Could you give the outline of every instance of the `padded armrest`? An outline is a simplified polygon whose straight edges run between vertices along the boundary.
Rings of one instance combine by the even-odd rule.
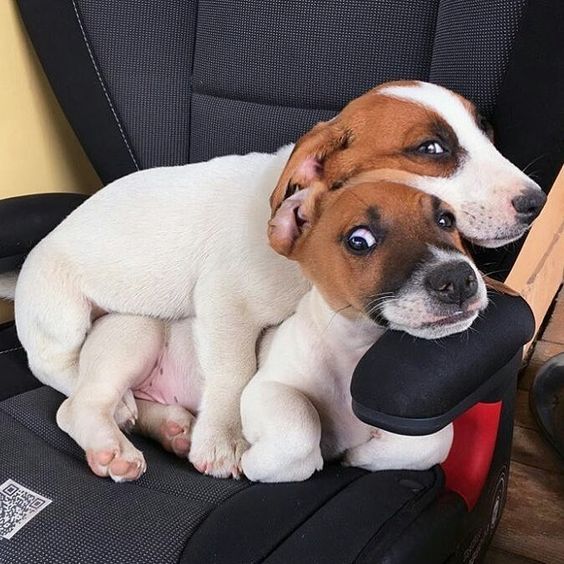
[[[0,200],[0,272],[6,272],[19,268],[29,251],[70,213],[86,199],[86,195],[74,193],[46,193],[48,194],[27,195]]]
[[[437,340],[418,339],[398,331],[388,331],[373,345],[361,360],[354,373],[351,386],[354,413],[365,423],[395,433],[407,435],[422,435],[436,432],[478,402],[496,401],[495,392],[506,383],[508,371],[502,369],[534,335],[534,318],[528,305],[522,298],[493,293],[488,307],[468,331]]]

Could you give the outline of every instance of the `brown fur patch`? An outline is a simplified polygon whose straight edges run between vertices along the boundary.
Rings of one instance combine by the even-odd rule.
[[[320,123],[298,140],[270,200],[273,214],[281,204],[289,187],[305,188],[310,180],[300,173],[300,167],[307,159],[314,158],[319,162],[319,181],[328,189],[338,188],[356,176],[367,171],[382,169],[400,170],[410,175],[449,176],[455,171],[458,165],[457,159],[450,155],[428,156],[416,152],[417,147],[426,141],[447,136],[446,142],[457,146],[456,136],[450,125],[436,113],[412,101],[397,99],[380,93],[381,87],[393,85],[416,85],[414,81],[400,81],[375,88],[351,102],[332,120]],[[465,105],[474,108],[471,103],[465,100]]]
[[[340,191],[314,191],[308,199],[308,226],[296,242],[289,257],[299,262],[305,274],[321,292],[329,304],[336,310],[349,307],[358,312],[364,311],[366,305],[380,293],[398,290],[409,278],[414,270],[429,254],[429,245],[465,251],[457,230],[446,231],[437,225],[437,199],[431,196],[408,186],[386,182],[363,184]],[[382,235],[380,243],[367,254],[356,255],[347,248],[346,237],[356,227],[371,225],[376,214]],[[446,204],[439,202],[440,210],[451,211]]]

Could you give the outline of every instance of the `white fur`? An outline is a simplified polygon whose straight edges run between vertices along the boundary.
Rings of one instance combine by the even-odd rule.
[[[380,307],[382,314],[388,320],[390,329],[404,331],[421,338],[434,339],[467,330],[486,306],[488,302],[486,287],[480,274],[473,262],[467,257],[457,251],[442,249],[432,246],[430,250],[433,258],[424,267],[417,270],[394,299],[384,300]],[[438,318],[460,313],[459,308],[449,312],[441,312],[436,309],[439,305],[436,300],[430,297],[424,286],[424,278],[429,270],[442,264],[463,261],[471,267],[474,272],[478,285],[477,291],[471,305],[464,306],[464,313],[470,315],[455,323],[447,325],[432,325]]]
[[[236,463],[241,439],[237,397],[256,369],[255,342],[262,327],[277,324],[294,311],[296,303],[309,286],[296,265],[270,250],[265,229],[270,213],[268,197],[288,158],[290,146],[273,155],[257,154],[219,158],[206,163],[142,171],[116,181],[87,200],[31,251],[20,273],[15,299],[18,335],[27,353],[31,369],[40,380],[69,396],[76,384],[78,353],[91,324],[92,305],[105,311],[140,314],[169,319],[196,316],[195,332],[206,383],[201,413],[193,434],[192,461],[199,466],[211,459],[225,461],[212,471],[217,475],[226,475]]]
[[[515,240],[523,235],[527,226],[516,221],[516,213],[510,201],[520,194],[525,187],[540,189],[540,187],[500,154],[485,134],[477,127],[473,117],[459,98],[450,91],[437,85],[421,82],[414,86],[385,86],[379,90],[384,95],[421,104],[440,115],[453,129],[462,148],[468,153],[453,177],[414,177],[410,184],[447,202],[455,209],[459,229],[467,238],[484,247],[497,247]]]
[[[372,470],[399,469],[425,469],[446,459],[452,440],[452,425],[432,435],[420,437],[401,436],[374,428],[357,419],[351,408],[350,381],[355,366],[371,345],[380,337],[384,330],[364,317],[353,320],[333,311],[313,288],[301,299],[296,313],[276,328],[270,329],[261,340],[258,372],[244,390],[241,401],[243,433],[250,446],[242,455],[242,469],[246,476],[255,481],[278,482],[304,480],[323,467],[323,461],[343,456],[345,464]],[[139,385],[146,378],[147,370],[157,362],[164,343],[174,355],[173,363],[180,372],[177,378],[185,382],[195,396],[199,397],[206,386],[198,362],[189,362],[182,350],[187,347],[193,353],[195,318],[168,323],[140,316],[109,314],[95,323],[81,350],[79,384],[72,396],[63,403],[57,414],[58,424],[86,451],[89,465],[99,476],[109,476],[116,481],[135,480],[145,471],[146,464],[142,454],[129,441],[114,422],[112,413],[124,393]],[[162,442],[162,425],[172,420],[184,429],[188,440],[192,429],[193,416],[179,405],[167,406],[151,402],[137,400],[139,407],[136,429]],[[117,474],[111,469],[116,460],[130,465],[127,473]],[[99,455],[109,452],[113,455],[109,464],[98,463]],[[238,468],[232,468],[232,473],[238,476]]]
[[[144,315],[166,319],[193,318],[195,341],[205,382],[200,413],[194,432],[190,458],[197,468],[207,468],[211,474],[227,477],[238,464],[244,442],[240,427],[238,397],[256,369],[256,339],[263,329],[287,319],[310,286],[294,263],[274,253],[267,243],[266,226],[270,214],[268,199],[293,147],[288,146],[273,154],[222,157],[203,163],[141,171],[116,181],[87,200],[31,251],[20,273],[15,294],[15,310],[18,335],[28,355],[30,368],[38,379],[69,396],[76,389],[79,353],[94,318],[104,312]],[[462,207],[483,201],[496,202],[495,190],[486,195],[485,170],[495,179],[490,162],[497,161],[504,170],[511,168],[477,130],[466,134],[476,148],[463,172],[450,179],[424,179],[417,183],[424,191],[439,193],[459,213]],[[390,95],[420,97],[426,104],[435,87],[419,86],[389,90]],[[484,233],[474,233],[472,223],[468,221],[468,236],[486,240],[493,235],[484,227]],[[455,108],[449,118],[463,120],[462,130],[470,129],[467,116]],[[125,401],[118,405],[121,422],[131,418]],[[453,96],[445,94],[440,105],[455,105]],[[506,217],[491,220],[507,224]]]

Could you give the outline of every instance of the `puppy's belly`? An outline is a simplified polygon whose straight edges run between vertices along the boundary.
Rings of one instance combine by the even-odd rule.
[[[203,383],[191,333],[189,329],[190,321],[183,321],[172,324],[168,331],[168,337],[155,362],[154,366],[148,368],[149,375],[132,389],[135,397],[168,405],[178,404],[194,414],[198,411],[202,395]]]

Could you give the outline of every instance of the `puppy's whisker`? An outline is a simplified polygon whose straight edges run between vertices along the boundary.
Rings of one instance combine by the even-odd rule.
[[[323,336],[329,328],[332,322],[338,314],[347,309],[352,307],[351,305],[347,305],[334,311],[329,320],[326,327],[323,330],[320,336],[323,337]]]
[[[547,155],[547,153],[543,153],[530,161],[522,170],[523,173],[528,174],[527,171],[527,169],[536,163]]]

